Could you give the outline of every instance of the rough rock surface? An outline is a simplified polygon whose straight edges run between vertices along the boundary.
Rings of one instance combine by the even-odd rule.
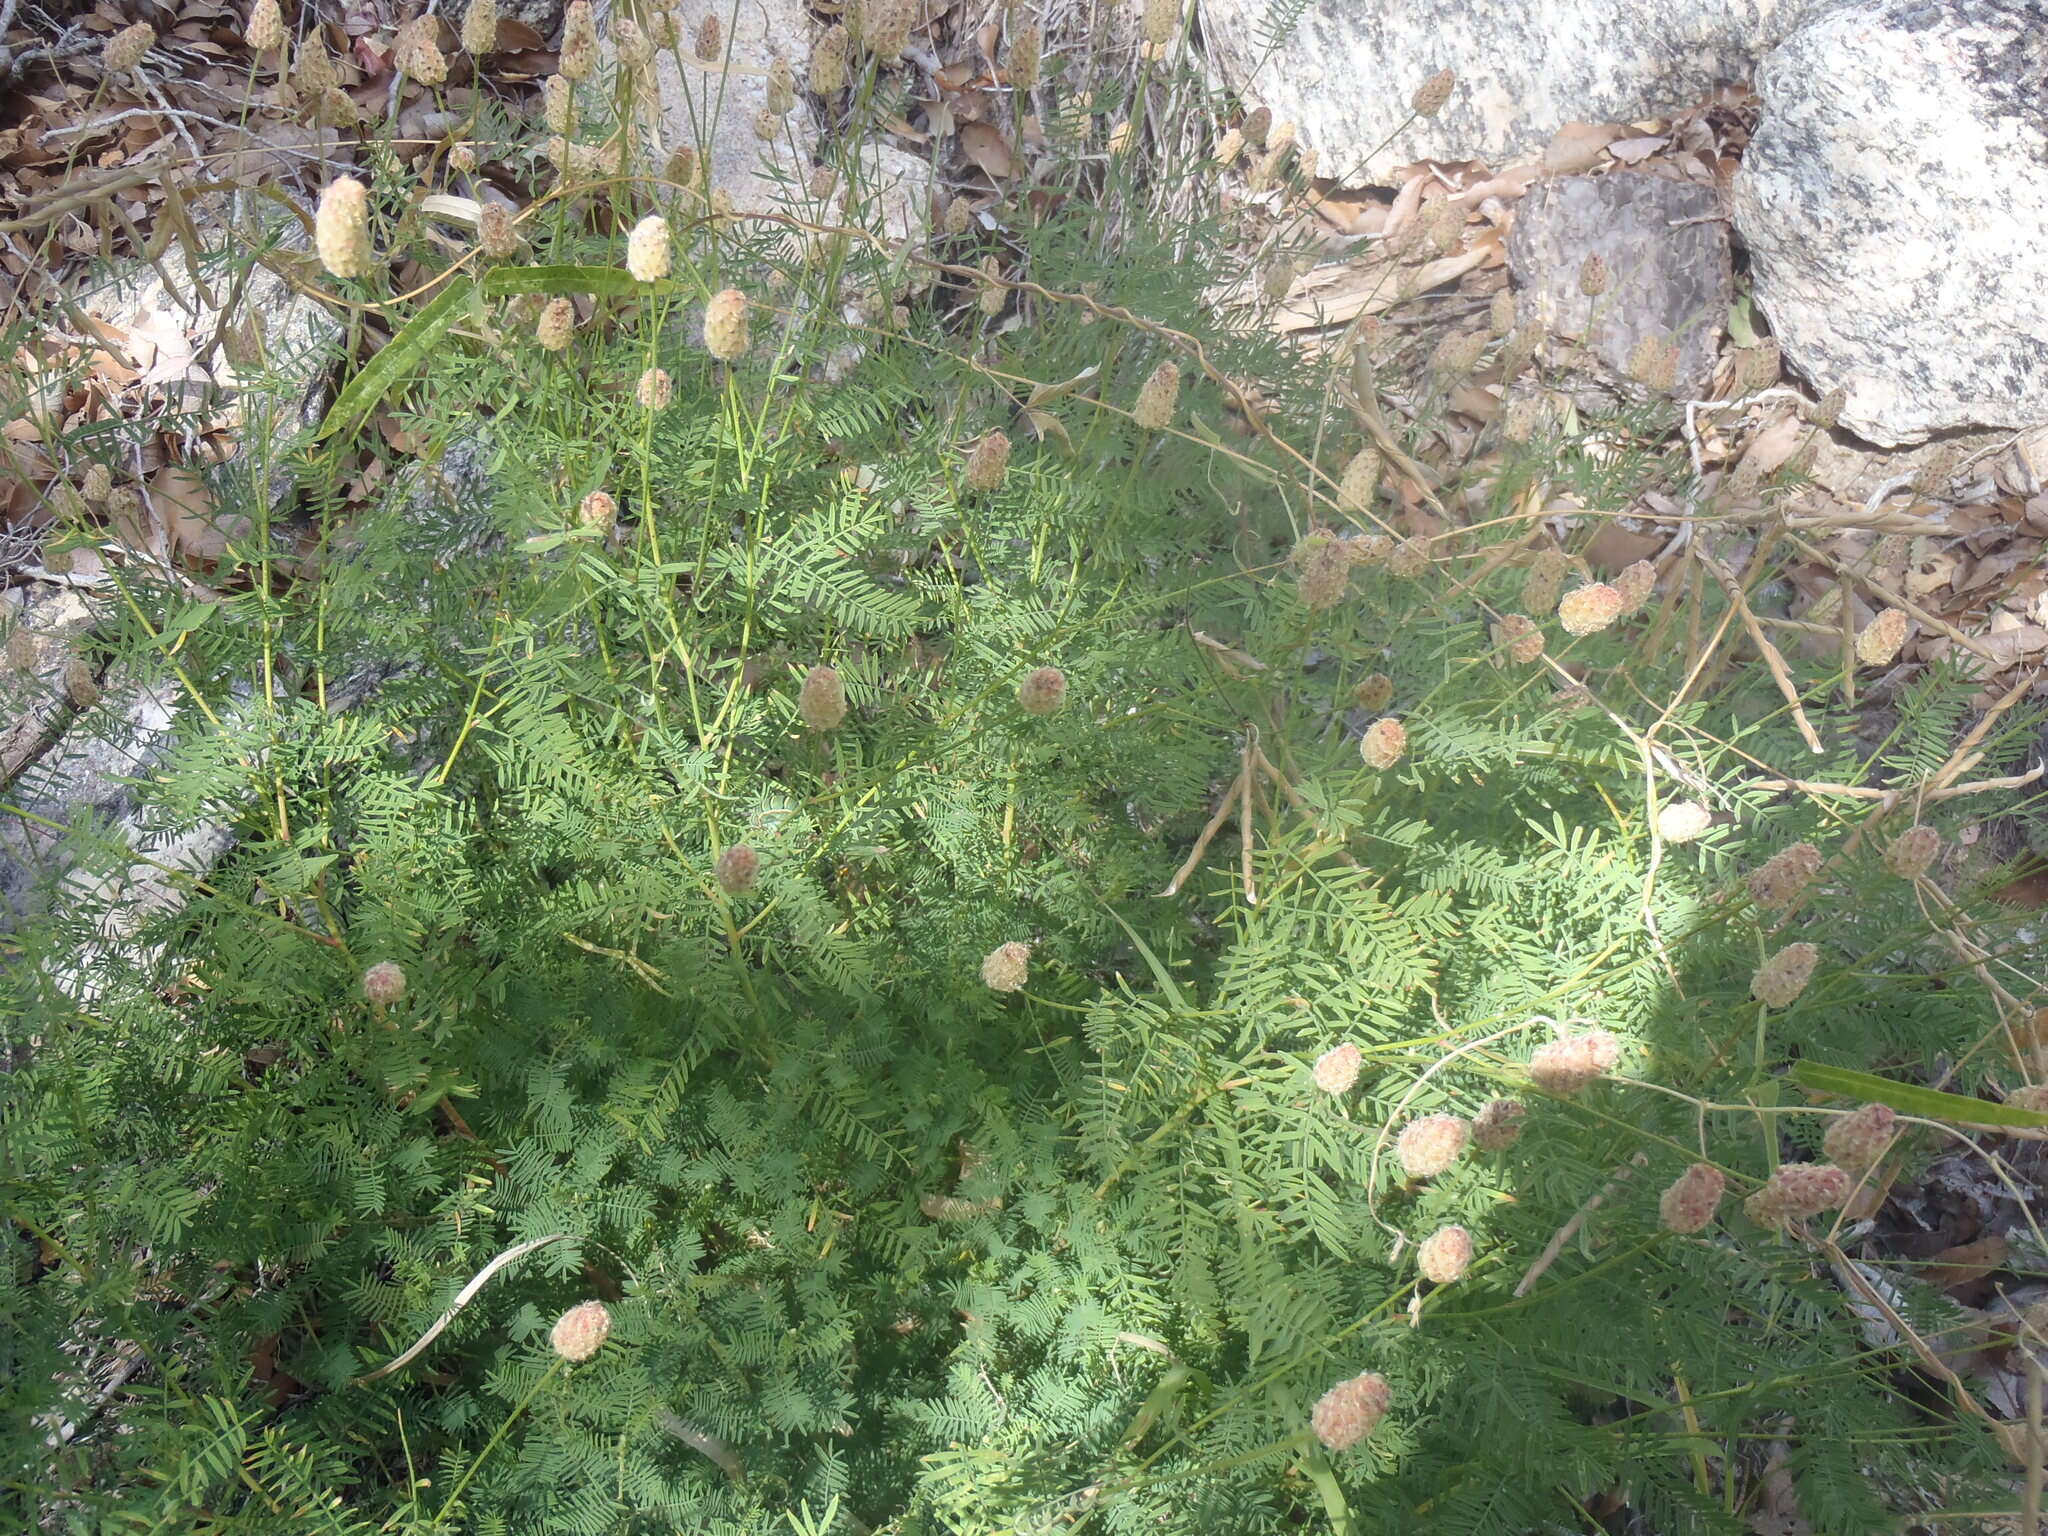
[[[1701,395],[1711,374],[1732,293],[1730,241],[1713,189],[1637,171],[1566,178],[1534,183],[1520,202],[1507,248],[1521,315],[1542,323],[1553,338],[1583,339],[1610,374],[1626,377],[1634,348],[1647,336],[1676,337],[1679,347],[1677,374],[1671,393],[1683,399]],[[1596,300],[1580,291],[1580,271],[1588,256],[1597,254],[1609,270],[1611,287]]]
[[[1737,178],[1734,216],[1752,251],[1757,297],[1789,359],[1819,393],[1845,389],[1844,427],[1888,447],[1961,425],[2020,427],[2048,421],[2048,99],[2048,0],[1850,0],[1814,17],[1768,55],[1757,79],[1766,111]]]
[[[1831,0],[1648,0],[1620,7],[1609,0],[1465,0],[1458,4],[1381,5],[1352,0],[1310,0],[1276,50],[1271,45],[1272,0],[1201,0],[1202,29],[1211,61],[1227,85],[1298,124],[1302,143],[1319,151],[1323,173],[1359,181],[1415,159],[1483,159],[1495,165],[1538,150],[1566,121],[1630,120],[1692,104],[1718,83],[1751,79],[1757,59],[1803,18]],[[1411,96],[1424,80],[1443,67],[1455,69],[1460,81],[1447,108],[1434,119],[1409,122]]]

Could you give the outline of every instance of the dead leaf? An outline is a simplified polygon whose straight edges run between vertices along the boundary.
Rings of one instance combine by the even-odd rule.
[[[1579,174],[1594,166],[1607,146],[1628,132],[1620,125],[1596,124],[1575,121],[1566,124],[1555,133],[1541,156],[1540,165],[1544,172],[1556,175]]]
[[[1661,136],[1621,138],[1610,142],[1606,147],[1606,153],[1626,165],[1634,165],[1668,146],[1670,140]]]
[[[959,143],[964,153],[981,169],[992,178],[1000,181],[1014,175],[1014,156],[1002,133],[990,123],[971,121],[960,124]]]
[[[247,520],[239,516],[219,516],[204,478],[185,466],[167,465],[149,478],[149,500],[163,523],[170,541],[188,561],[211,565],[227,555],[229,538],[247,533]]]

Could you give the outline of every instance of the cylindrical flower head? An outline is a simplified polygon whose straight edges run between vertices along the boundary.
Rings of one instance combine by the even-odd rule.
[[[707,62],[716,62],[723,52],[722,28],[717,13],[709,12],[700,23],[695,36],[693,47],[697,57]]]
[[[382,961],[367,967],[361,979],[362,990],[367,1001],[379,1007],[392,1006],[403,998],[407,989],[407,979],[401,967],[393,961]]]
[[[1004,993],[1021,991],[1028,983],[1030,946],[1019,941],[1011,941],[999,946],[985,957],[981,969],[982,981],[992,990]]]
[[[1365,511],[1371,504],[1381,472],[1382,459],[1378,449],[1368,446],[1359,450],[1348,462],[1342,474],[1339,492],[1341,502],[1348,510]]]
[[[550,352],[560,352],[567,348],[573,336],[576,320],[572,301],[567,296],[559,296],[550,300],[543,309],[536,325],[536,340],[543,349]]]
[[[1563,628],[1571,635],[1581,636],[1600,631],[1610,626],[1622,613],[1623,599],[1616,589],[1604,583],[1592,583],[1565,594],[1558,605],[1558,617]]]
[[[1472,1136],[1474,1144],[1484,1151],[1495,1152],[1508,1150],[1518,1141],[1523,1131],[1527,1115],[1526,1105],[1515,1099],[1493,1099],[1484,1104],[1472,1121]]]
[[[1654,593],[1657,579],[1656,568],[1647,560],[1638,560],[1623,569],[1612,584],[1621,599],[1621,616],[1626,617],[1635,614]]]
[[[1502,289],[1494,295],[1489,306],[1489,329],[1497,336],[1504,338],[1516,328],[1517,308],[1513,292],[1508,289]]]
[[[1172,361],[1161,361],[1141,388],[1133,407],[1133,419],[1140,428],[1150,431],[1164,430],[1171,424],[1176,410],[1180,384],[1180,371]]]
[[[1877,615],[1856,637],[1855,650],[1858,661],[1866,666],[1882,666],[1890,664],[1898,655],[1910,631],[1909,616],[1900,609],[1888,608]]]
[[[1830,1164],[1789,1163],[1781,1165],[1766,1183],[1744,1202],[1744,1211],[1751,1221],[1762,1227],[1776,1227],[1793,1220],[1805,1219],[1841,1205],[1851,1183],[1845,1170]]]
[[[595,68],[597,53],[597,32],[595,19],[589,0],[572,0],[564,13],[563,33],[558,65],[561,75],[572,81],[580,81],[589,77]]]
[[[1401,580],[1417,580],[1431,568],[1427,540],[1419,536],[1412,536],[1401,541],[1390,554],[1387,563],[1388,573]]]
[[[424,15],[402,25],[395,37],[393,57],[401,73],[423,85],[434,87],[445,83],[448,73],[447,60],[438,45],[438,21],[433,15]]]
[[[1932,828],[1922,824],[1913,826],[1893,840],[1883,854],[1883,862],[1889,872],[1902,879],[1916,879],[1925,874],[1941,853],[1942,839]]]
[[[1775,386],[1782,374],[1782,353],[1775,339],[1766,338],[1754,346],[1738,350],[1735,356],[1735,385],[1738,396],[1747,396]]]
[[[1874,1166],[1883,1158],[1895,1135],[1896,1112],[1888,1106],[1873,1103],[1864,1105],[1852,1113],[1833,1120],[1823,1139],[1823,1149],[1827,1157],[1845,1170],[1859,1173]]]
[[[767,98],[767,110],[779,118],[792,112],[795,104],[796,82],[794,72],[786,59],[778,54],[771,62],[768,79]]]
[[[481,207],[478,224],[480,247],[485,257],[493,261],[502,261],[517,255],[521,245],[521,240],[509,209],[503,203],[485,202]]]
[[[1679,357],[1678,349],[1668,336],[1652,332],[1640,338],[1627,359],[1626,373],[1653,391],[1669,394],[1674,388]]]
[[[992,430],[978,440],[970,453],[965,471],[965,480],[971,490],[986,493],[999,489],[1005,475],[1012,448],[1010,439],[1001,430]]]
[[[1347,1451],[1371,1434],[1384,1417],[1391,1400],[1390,1388],[1384,1377],[1376,1373],[1365,1373],[1340,1383],[1328,1390],[1313,1407],[1311,1418],[1313,1432],[1322,1445],[1333,1451]]]
[[[1565,1097],[1574,1096],[1591,1083],[1611,1071],[1618,1061],[1619,1047],[1615,1037],[1605,1030],[1592,1030],[1547,1043],[1532,1053],[1529,1068],[1532,1081],[1546,1092]]]
[[[105,502],[111,493],[113,486],[110,472],[103,463],[93,462],[87,466],[80,480],[80,493],[87,503],[97,506]]]
[[[626,264],[630,274],[637,282],[655,282],[667,277],[671,269],[670,231],[667,221],[659,215],[649,214],[635,225],[628,236]]]
[[[1698,839],[1712,826],[1712,812],[1699,802],[1683,801],[1668,803],[1660,807],[1657,816],[1657,831],[1665,842],[1677,844],[1689,843]]]
[[[1230,128],[1219,138],[1212,153],[1212,157],[1219,166],[1228,167],[1235,164],[1245,147],[1245,136],[1239,128]]]
[[[831,96],[844,88],[847,80],[847,61],[850,41],[846,26],[835,23],[824,31],[814,46],[809,69],[809,86],[812,91],[821,96]]]
[[[1346,543],[1327,531],[1315,530],[1303,536],[1294,549],[1292,558],[1296,569],[1298,595],[1305,606],[1313,610],[1328,608],[1340,601],[1346,592],[1351,562]]]
[[[1831,430],[1838,424],[1841,413],[1846,404],[1846,391],[1838,385],[1820,399],[1810,413],[1809,418],[1812,425],[1823,430]]]
[[[1000,315],[1007,304],[1008,292],[1001,280],[1001,266],[993,255],[983,258],[980,269],[982,276],[977,299],[978,307],[983,314],[992,318]]]
[[[301,43],[295,55],[292,82],[303,97],[316,97],[326,90],[339,85],[333,62],[317,33]]]
[[[1441,1228],[1422,1242],[1417,1251],[1417,1265],[1423,1278],[1437,1285],[1447,1285],[1460,1280],[1468,1268],[1474,1255],[1474,1243],[1465,1227],[1453,1225]]]
[[[495,51],[498,31],[498,11],[497,0],[471,0],[463,19],[460,35],[463,49],[474,57],[481,57]]]
[[[2028,1085],[2011,1090],[2005,1095],[2004,1102],[2011,1107],[2034,1113],[2048,1114],[2048,1085]]]
[[[1361,737],[1360,756],[1367,766],[1383,771],[1392,768],[1406,752],[1407,734],[1403,722],[1393,717],[1384,717],[1370,725]]]
[[[1800,842],[1780,851],[1747,878],[1747,887],[1752,900],[1760,907],[1770,910],[1781,910],[1793,904],[1820,870],[1822,860],[1818,850],[1810,843]]]
[[[1353,689],[1353,700],[1359,708],[1375,713],[1383,710],[1392,698],[1394,689],[1392,681],[1385,673],[1373,673],[1360,681]]]
[[[351,279],[366,276],[372,267],[372,253],[368,227],[367,191],[361,182],[346,175],[330,183],[323,192],[316,212],[315,246],[324,267],[336,278]]]
[[[83,657],[74,656],[66,663],[62,676],[64,694],[75,707],[81,710],[89,709],[99,700],[101,689],[92,667]]]
[[[1524,614],[1505,614],[1490,627],[1495,648],[1505,651],[1512,660],[1524,664],[1533,663],[1542,657],[1546,639],[1540,627]]]
[[[608,1336],[611,1319],[607,1308],[601,1301],[591,1300],[577,1305],[561,1315],[551,1330],[550,1341],[556,1354],[569,1363],[582,1363],[596,1355]]]
[[[146,23],[137,21],[111,36],[103,46],[101,62],[103,70],[110,75],[126,74],[138,67],[158,39],[154,29]]]
[[[1709,1164],[1694,1163],[1662,1192],[1659,1203],[1661,1223],[1666,1230],[1681,1234],[1698,1233],[1713,1221],[1725,1191],[1725,1180],[1720,1170]]]
[[[1362,1064],[1362,1051],[1355,1043],[1347,1042],[1321,1054],[1314,1063],[1312,1074],[1316,1087],[1327,1094],[1336,1095],[1345,1093],[1356,1084]]]
[[[760,861],[756,851],[746,844],[732,844],[722,852],[715,864],[715,877],[723,890],[729,894],[738,894],[751,888],[757,879]]]
[[[746,352],[749,343],[747,298],[740,290],[728,288],[714,295],[707,303],[703,329],[704,344],[713,357],[726,362],[734,361]]]
[[[1598,297],[1606,292],[1611,284],[1611,276],[1604,260],[1598,253],[1588,255],[1581,264],[1579,279],[1579,292],[1588,297]]]
[[[244,36],[246,45],[255,53],[265,53],[282,47],[287,37],[278,0],[253,0]]]
[[[1028,94],[1039,82],[1042,53],[1042,35],[1039,25],[1034,21],[1021,28],[1012,39],[1005,60],[1007,80],[1014,92]]]
[[[1786,1008],[1801,995],[1809,983],[1818,958],[1818,949],[1810,943],[1795,943],[1785,947],[1770,957],[1752,978],[1752,993],[1760,1001],[1772,1008]]]
[[[800,687],[797,709],[800,718],[810,729],[820,731],[832,730],[842,723],[848,711],[846,694],[840,674],[832,666],[820,664],[812,667],[806,675]]]
[[[571,131],[574,105],[574,88],[572,82],[562,74],[548,76],[543,85],[543,121],[550,134],[566,135]]]
[[[1394,542],[1389,536],[1381,534],[1360,534],[1344,540],[1350,564],[1356,567],[1372,567],[1387,564],[1394,553]]]
[[[1411,108],[1416,115],[1423,118],[1434,118],[1448,102],[1456,83],[1455,73],[1446,67],[1431,76],[1415,93],[1411,101]]]
[[[1063,705],[1067,687],[1065,675],[1058,667],[1042,666],[1027,674],[1020,684],[1017,697],[1019,705],[1025,712],[1037,716],[1048,716],[1057,712]]]
[[[1148,47],[1159,48],[1169,43],[1178,27],[1180,16],[1180,0],[1144,0],[1141,16],[1141,39]]]
[[[1404,1171],[1411,1180],[1433,1178],[1452,1167],[1464,1151],[1470,1136],[1470,1125],[1464,1120],[1453,1115],[1435,1114],[1416,1119],[1405,1126],[1396,1142],[1396,1153]]]
[[[636,396],[640,405],[651,411],[658,411],[666,408],[672,397],[672,380],[667,372],[659,368],[649,368],[641,375],[636,388]]]
[[[1568,561],[1563,551],[1553,546],[1547,546],[1538,552],[1525,577],[1522,590],[1522,605],[1526,612],[1535,613],[1551,611],[1558,603],[1563,581],[1568,569]]]
[[[617,508],[615,499],[603,489],[590,491],[583,499],[578,506],[578,522],[582,527],[602,534],[609,533],[616,522]]]
[[[894,61],[907,45],[915,15],[912,0],[859,0],[861,21],[860,42],[865,49],[885,62]]]

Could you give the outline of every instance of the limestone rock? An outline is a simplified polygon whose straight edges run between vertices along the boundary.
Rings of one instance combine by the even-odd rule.
[[[1751,250],[1757,298],[1789,360],[1818,393],[1844,388],[1843,427],[1887,447],[1965,425],[2018,428],[2048,421],[2048,126],[2048,0],[1848,0],[1814,17],[1768,55],[1758,77],[1765,113],[1736,180],[1734,217]]]
[[[1202,0],[1202,31],[1212,64],[1228,86],[1298,124],[1301,142],[1319,151],[1323,173],[1359,182],[1420,158],[1485,160],[1494,165],[1537,151],[1568,121],[1624,121],[1691,105],[1721,82],[1748,80],[1760,55],[1827,0],[1648,0],[1618,7],[1609,0],[1464,0],[1457,4],[1368,5],[1356,0],[1310,0],[1276,49],[1271,38],[1272,0]],[[1445,66],[1458,73],[1458,87],[1438,117],[1410,122],[1410,98],[1426,79]]]
[[[1626,378],[1633,352],[1645,337],[1673,337],[1679,346],[1676,379],[1669,393],[1682,399],[1699,397],[1710,377],[1732,293],[1730,241],[1714,189],[1647,173],[1619,172],[1607,175],[1568,177],[1534,183],[1519,204],[1507,247],[1521,316],[1541,322],[1553,338],[1582,338],[1609,376]],[[1602,258],[1611,284],[1597,299],[1580,291],[1581,267],[1592,254]]]
[[[767,106],[767,70],[775,56],[782,56],[802,75],[816,32],[801,0],[760,0],[732,11],[718,11],[726,30],[724,50],[733,67],[695,61],[686,40],[680,65],[673,51],[658,52],[655,65],[663,153],[683,144],[693,146],[708,163],[710,186],[726,191],[743,213],[802,202],[816,141],[815,126],[803,103],[777,122],[777,133],[767,141],[757,136],[754,123]]]

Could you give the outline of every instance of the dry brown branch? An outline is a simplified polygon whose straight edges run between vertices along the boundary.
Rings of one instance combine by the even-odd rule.
[[[1795,724],[1812,753],[1821,754],[1825,749],[1807,716],[1800,701],[1798,690],[1783,657],[1764,632],[1750,608],[1740,585],[1729,571],[1717,560],[1701,549],[1698,558],[1722,586],[1752,641],[1763,658],[1773,680],[1789,707]]]

